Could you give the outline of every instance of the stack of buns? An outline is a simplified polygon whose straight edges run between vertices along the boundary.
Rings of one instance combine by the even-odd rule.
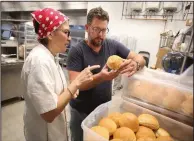
[[[191,92],[180,90],[179,89],[172,86],[167,86],[169,87],[160,84],[154,83],[150,81],[133,79],[129,79],[128,89],[130,96],[135,97],[142,100],[143,101],[168,109],[176,112],[181,113],[187,116],[193,117],[193,93]]]
[[[99,135],[110,141],[163,141],[174,141],[172,137],[170,135],[165,129],[161,128],[159,123],[157,119],[153,115],[147,114],[142,114],[138,116],[132,113],[127,112],[123,113],[115,112],[114,113],[110,113],[107,117],[103,117],[96,126],[92,127],[91,129]]]

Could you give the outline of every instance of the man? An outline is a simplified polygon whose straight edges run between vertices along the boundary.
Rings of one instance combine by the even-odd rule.
[[[98,106],[103,103],[107,102],[111,100],[112,86],[111,81],[120,74],[126,73],[128,76],[132,76],[136,72],[144,66],[145,62],[142,56],[136,54],[120,43],[114,40],[106,39],[106,35],[108,32],[109,14],[100,7],[94,8],[90,10],[87,16],[87,23],[85,26],[86,30],[88,33],[88,39],[84,40],[80,42],[74,47],[72,47],[68,55],[67,66],[68,72],[69,70],[69,75],[70,81],[73,81],[76,77],[84,68],[88,66],[97,64],[102,67],[93,71],[93,81],[85,85],[79,89],[80,93],[77,99],[71,100],[70,105],[71,117],[70,126],[72,137],[72,141],[83,141],[83,133],[81,127],[81,123],[85,117],[89,114]],[[116,55],[126,59],[122,64],[118,71],[109,71],[106,62],[109,56]]]

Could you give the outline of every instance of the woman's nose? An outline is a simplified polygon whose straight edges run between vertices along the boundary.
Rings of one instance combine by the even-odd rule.
[[[69,42],[71,40],[71,36],[69,36],[68,39]]]

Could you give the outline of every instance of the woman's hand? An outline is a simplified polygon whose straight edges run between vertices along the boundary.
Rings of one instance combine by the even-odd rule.
[[[95,69],[100,68],[100,65],[92,65],[94,66],[89,66],[82,71],[81,72],[76,78],[74,81],[75,82],[78,89],[82,86],[80,85],[84,85],[84,84],[89,82],[93,80],[93,75],[91,71]]]

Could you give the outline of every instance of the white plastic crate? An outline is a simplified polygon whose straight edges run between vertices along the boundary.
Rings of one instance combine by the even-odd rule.
[[[181,75],[177,75],[164,72],[157,71],[149,69],[144,69],[144,70],[129,78],[125,76],[122,77],[123,82],[122,82],[124,87],[123,89],[124,99],[155,111],[185,123],[189,125],[193,125],[193,113],[189,114],[185,113],[181,110],[181,104],[187,100],[189,96],[193,96],[193,74],[190,72],[193,72],[193,66],[192,66]],[[177,100],[177,104],[178,102],[177,108],[170,108],[164,104],[167,101],[163,102],[163,100],[169,96],[168,99],[168,103],[173,103],[173,102]],[[176,94],[176,96],[173,96],[174,93],[169,93],[169,89],[173,88],[181,93]],[[138,82],[138,86],[134,84]],[[178,100],[176,99],[179,99],[179,98],[184,100]],[[146,87],[145,84],[149,84]],[[157,90],[161,88],[161,91]]]
[[[97,125],[100,120],[102,117],[106,117],[108,114],[109,113],[114,112],[118,112],[122,113],[125,112],[129,112],[133,113],[138,116],[141,114],[145,113],[150,114],[156,117],[159,122],[161,128],[163,128],[167,130],[173,138],[177,141],[193,141],[193,127],[187,125],[167,117],[147,109],[137,105],[125,100],[122,100],[118,101],[117,105],[113,104],[112,102],[108,102],[99,106],[89,115],[85,118],[81,125],[83,130],[84,138],[83,136],[84,141],[109,141],[100,136],[90,129],[93,126]]]

